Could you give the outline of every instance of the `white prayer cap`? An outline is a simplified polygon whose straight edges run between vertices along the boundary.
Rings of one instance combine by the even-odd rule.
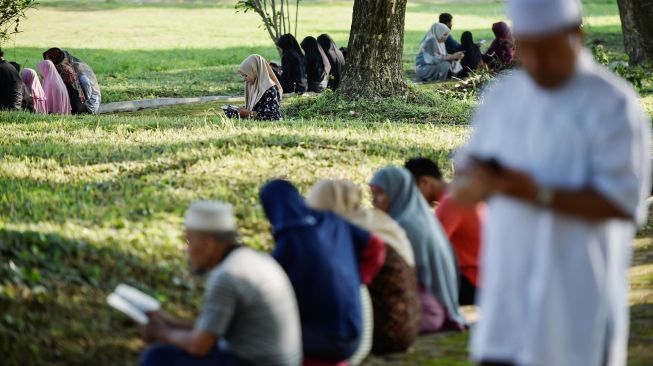
[[[508,13],[513,23],[513,33],[517,36],[540,36],[552,34],[570,27],[582,24],[582,6],[580,0],[507,0],[508,9]]]
[[[236,230],[236,224],[233,212],[233,207],[226,203],[215,201],[197,201],[192,203],[187,210],[185,216],[185,225],[186,229],[208,232],[227,232]]]

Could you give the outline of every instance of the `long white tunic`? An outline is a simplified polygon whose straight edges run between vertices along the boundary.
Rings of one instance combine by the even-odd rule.
[[[528,173],[542,186],[570,190],[592,187],[633,217],[633,222],[618,220],[591,222],[503,196],[490,199],[488,217],[484,230],[484,249],[482,255],[482,291],[479,298],[481,320],[473,330],[471,344],[472,357],[476,360],[513,362],[519,365],[593,366],[626,364],[628,328],[627,275],[635,226],[634,219],[645,220],[644,198],[650,186],[650,170],[649,149],[651,124],[641,109],[636,95],[626,83],[594,62],[586,51],[582,53],[574,78],[562,88],[552,91],[540,89],[524,71],[518,71],[498,82],[486,93],[475,117],[474,130],[469,143],[461,152],[461,164],[471,154],[485,158],[496,158],[502,165]]]

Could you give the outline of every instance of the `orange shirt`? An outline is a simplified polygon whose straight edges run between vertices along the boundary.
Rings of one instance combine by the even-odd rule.
[[[445,194],[441,200],[436,210],[436,214],[442,225],[453,247],[462,273],[475,287],[479,287],[479,255],[481,243],[481,234],[485,213],[485,204],[480,204],[472,208],[465,208],[460,206],[451,199],[450,195]]]

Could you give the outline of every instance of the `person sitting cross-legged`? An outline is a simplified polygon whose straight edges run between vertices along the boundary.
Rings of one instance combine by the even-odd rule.
[[[245,98],[246,104],[245,108],[240,108],[239,113],[241,118],[252,118],[260,120],[277,120],[281,119],[280,103],[283,90],[279,81],[276,77],[269,63],[261,55],[250,55],[240,64],[238,72],[244,78],[245,84]]]
[[[430,205],[437,205],[436,214],[453,247],[461,274],[460,278],[459,305],[474,305],[476,294],[480,281],[479,258],[481,247],[481,233],[484,222],[486,209],[485,204],[480,203],[472,207],[462,207],[454,201],[449,193],[448,184],[444,179],[437,163],[427,158],[417,157],[407,161],[404,167],[411,172],[420,191]]]
[[[200,316],[195,322],[176,319],[160,312],[148,314],[150,323],[141,327],[141,335],[147,341],[161,342],[147,349],[142,356],[141,365],[147,366],[162,365],[214,366],[233,365],[279,365],[298,366],[302,359],[302,347],[298,309],[291,283],[281,267],[270,256],[239,245],[231,205],[212,201],[202,201],[191,204],[185,216],[186,235],[190,262],[197,272],[209,272]]]

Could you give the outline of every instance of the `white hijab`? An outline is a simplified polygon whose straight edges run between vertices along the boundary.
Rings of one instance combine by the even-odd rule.
[[[415,263],[413,250],[404,230],[387,214],[377,209],[362,207],[363,192],[360,187],[351,182],[343,180],[323,180],[312,187],[307,195],[306,202],[308,206],[316,210],[331,211],[341,216],[356,225],[380,237],[386,244],[394,249],[406,262],[409,266],[414,267]]]
[[[247,57],[239,66],[239,71],[246,75],[250,79],[255,81],[251,84],[246,82],[245,89],[246,108],[251,111],[261,99],[266,91],[271,87],[276,84],[269,74],[268,65],[266,60],[262,56],[254,54]]]
[[[439,23],[434,23],[429,30],[423,40],[421,47],[423,48],[425,43],[431,39],[435,39],[437,46],[436,53],[443,56],[447,54],[445,43],[438,40],[446,34],[450,34],[450,30],[445,24]]]

